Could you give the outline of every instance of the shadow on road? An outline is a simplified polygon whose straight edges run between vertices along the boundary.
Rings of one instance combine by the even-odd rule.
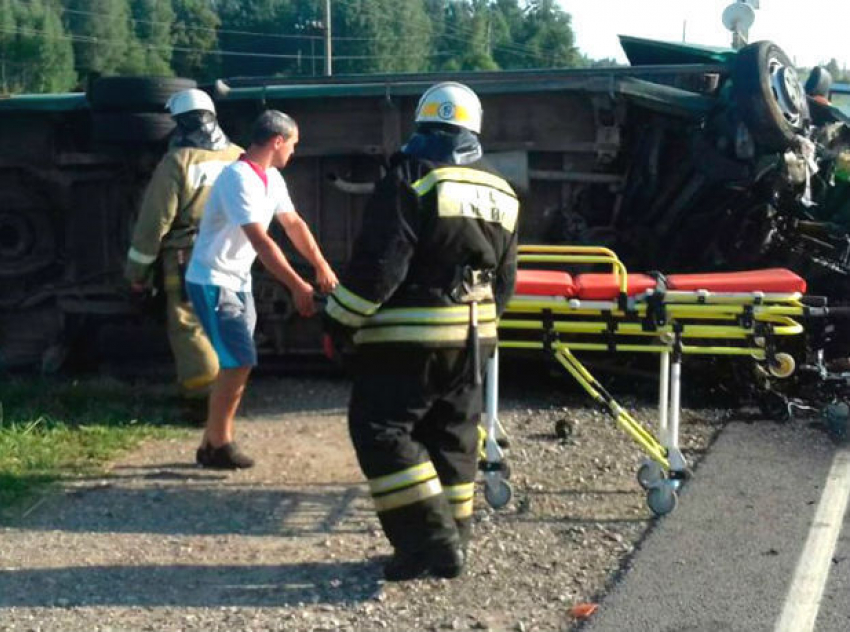
[[[84,533],[137,533],[179,535],[217,535],[236,534],[256,536],[271,535],[300,536],[365,532],[372,523],[375,514],[367,493],[359,486],[314,485],[295,490],[215,485],[188,488],[176,486],[146,489],[107,485],[68,492],[52,507],[46,506],[17,522],[15,527],[33,530],[62,531]]]
[[[172,565],[154,566],[100,566],[0,571],[0,608],[19,607],[138,606],[278,606],[364,601],[375,596],[381,574],[379,559],[361,562],[345,562],[227,566]]]

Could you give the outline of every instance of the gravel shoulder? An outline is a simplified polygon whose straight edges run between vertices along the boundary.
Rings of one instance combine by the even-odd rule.
[[[349,386],[344,380],[264,377],[253,381],[237,427],[239,443],[259,462],[253,470],[231,473],[204,471],[192,465],[197,438],[150,442],[111,465],[103,476],[70,482],[0,528],[0,630],[423,630],[573,630],[578,624],[569,614],[576,603],[599,600],[653,523],[633,474],[642,457],[635,445],[580,394],[563,394],[555,381],[504,388],[499,418],[511,436],[514,501],[498,513],[487,507],[481,494],[476,497],[475,539],[467,575],[460,581],[426,580],[401,584],[383,584],[379,562],[390,550],[379,528],[347,434],[345,411]],[[684,410],[682,444],[690,458],[698,460],[724,422],[722,410]],[[566,440],[555,437],[555,421],[568,417],[576,431]],[[652,419],[656,412],[649,402],[634,407],[640,419]]]

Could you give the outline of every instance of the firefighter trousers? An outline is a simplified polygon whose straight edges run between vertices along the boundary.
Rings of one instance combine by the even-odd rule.
[[[430,349],[389,345],[360,345],[357,353],[349,412],[349,429],[361,468],[369,482],[370,491],[384,532],[396,550],[415,555],[446,544],[465,545],[469,539],[478,451],[478,422],[482,407],[481,385],[474,385],[471,350],[467,349],[444,348]],[[489,357],[494,347],[482,348],[482,357]]]
[[[181,396],[189,399],[204,398],[209,394],[212,384],[217,376],[219,368],[217,356],[203,329],[185,292],[183,280],[183,272],[188,261],[190,250],[183,250],[181,256],[175,249],[163,253],[164,286],[166,294],[167,332],[170,346],[175,360],[178,388]]]

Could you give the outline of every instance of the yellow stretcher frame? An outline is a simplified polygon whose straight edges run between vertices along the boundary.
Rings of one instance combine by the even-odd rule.
[[[675,508],[677,489],[691,473],[678,445],[678,425],[680,405],[681,358],[685,355],[747,356],[764,363],[775,377],[789,377],[796,367],[792,355],[775,351],[775,338],[802,335],[805,327],[795,319],[807,315],[801,293],[729,292],[650,290],[637,296],[628,296],[629,274],[625,265],[609,248],[588,246],[519,246],[519,264],[550,264],[558,266],[609,266],[618,286],[618,296],[612,300],[587,300],[568,297],[514,296],[499,323],[500,349],[539,349],[550,354],[649,456],[638,471],[638,480],[647,491],[647,501],[652,511],[662,516]],[[661,385],[659,395],[659,440],[612,397],[573,353],[580,351],[598,352],[657,353],[661,359]],[[485,454],[485,495],[492,506],[504,505],[510,497],[510,486],[501,478],[503,453],[496,441],[501,431],[497,416],[498,358],[488,366]],[[511,338],[522,333],[523,339]]]

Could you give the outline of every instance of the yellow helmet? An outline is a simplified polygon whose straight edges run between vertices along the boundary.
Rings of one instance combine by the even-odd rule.
[[[420,99],[416,109],[415,122],[420,123],[427,123],[431,122],[455,125],[479,134],[481,129],[482,110],[480,102],[474,91],[467,86],[457,82],[442,82],[428,88]]]

